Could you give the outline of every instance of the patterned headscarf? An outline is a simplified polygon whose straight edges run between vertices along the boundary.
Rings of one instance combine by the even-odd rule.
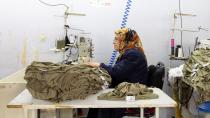
[[[142,52],[144,53],[144,50],[140,39],[137,33],[135,31],[133,35],[129,41],[125,41],[126,37],[126,35],[129,31],[129,29],[127,28],[122,28],[115,31],[115,37],[121,37],[119,43],[120,41],[120,47],[119,45],[120,50],[119,51],[120,53],[124,53],[127,49],[133,48],[137,48]]]

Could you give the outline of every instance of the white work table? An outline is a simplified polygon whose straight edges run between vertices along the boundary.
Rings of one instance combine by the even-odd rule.
[[[8,76],[1,79],[0,78],[0,83],[8,83],[17,84],[21,83],[22,85],[22,83],[25,84],[26,84],[26,80],[24,80],[25,70],[25,68],[21,69],[14,73]]]
[[[159,95],[159,98],[157,99],[153,99],[137,100],[133,102],[119,101],[98,100],[97,101],[97,96],[105,92],[111,91],[112,89],[103,90],[96,94],[88,96],[85,100],[67,100],[63,102],[58,103],[54,103],[46,100],[41,100],[33,98],[27,89],[26,89],[22,92],[16,97],[11,101],[9,103],[7,106],[9,108],[23,108],[25,112],[25,115],[23,116],[27,117],[28,116],[27,111],[27,109],[51,109],[72,108],[70,109],[75,108],[141,108],[141,112],[140,116],[143,118],[143,108],[148,107],[155,107],[156,109],[156,118],[159,118],[159,108],[164,107],[176,107],[176,102],[158,88],[152,88],[157,95]]]
[[[4,77],[0,78],[0,118],[23,118],[23,116],[22,109],[9,109],[6,107],[9,102],[16,96],[25,89],[26,81],[24,79],[25,68],[24,68],[22,69],[21,69],[16,72]]]

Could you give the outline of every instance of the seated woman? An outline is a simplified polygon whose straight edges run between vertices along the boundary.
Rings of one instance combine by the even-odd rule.
[[[147,63],[146,56],[145,56],[141,41],[136,31],[126,28],[121,28],[123,29],[119,29],[115,32],[114,47],[120,54],[116,62],[113,67],[103,64],[105,63],[92,62],[88,64],[92,66],[96,67],[100,66],[101,67],[108,71],[112,79],[112,82],[111,87],[114,87],[123,82],[136,83],[146,84],[147,82]],[[88,118],[120,118],[122,117],[125,110],[126,109],[90,109],[88,114]]]

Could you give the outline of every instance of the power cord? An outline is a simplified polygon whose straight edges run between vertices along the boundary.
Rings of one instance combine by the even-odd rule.
[[[38,1],[48,6],[66,6],[64,7],[69,8],[69,6],[65,4],[51,4],[44,2],[41,0]]]
[[[124,28],[125,28],[125,27],[127,24],[127,22],[129,14],[132,4],[132,0],[127,0],[126,5],[123,16],[121,24],[121,26],[119,27]],[[109,64],[107,65],[112,66],[114,63],[117,55],[117,51],[115,50],[113,50],[111,57],[109,61]]]

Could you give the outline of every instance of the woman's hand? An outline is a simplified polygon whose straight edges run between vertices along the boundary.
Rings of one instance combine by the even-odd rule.
[[[93,67],[99,67],[100,65],[100,63],[96,62],[91,62],[87,63],[84,64],[86,64]]]

